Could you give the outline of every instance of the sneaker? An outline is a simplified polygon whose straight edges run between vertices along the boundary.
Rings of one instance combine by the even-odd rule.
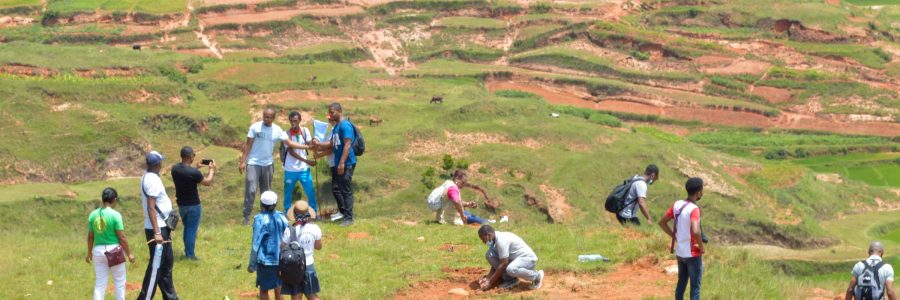
[[[535,289],[539,289],[542,285],[542,282],[544,278],[544,272],[545,271],[542,270],[538,271],[539,276],[538,277],[532,284],[530,288],[533,290]]]
[[[344,218],[344,216],[340,213],[339,212],[331,215],[331,221],[336,221]]]
[[[340,225],[341,226],[346,226],[344,227],[349,226],[354,224],[353,220],[347,220],[343,221]]]
[[[503,289],[511,289],[515,287],[519,284],[519,280],[517,279],[513,279],[508,281],[500,283],[499,287]]]
[[[248,216],[244,216],[243,218],[242,225],[249,225],[249,218]]]
[[[198,257],[194,256],[190,256],[186,257],[188,260],[195,261],[199,261],[200,259]]]

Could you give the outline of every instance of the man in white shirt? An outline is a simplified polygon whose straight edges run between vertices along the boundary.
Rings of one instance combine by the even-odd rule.
[[[274,169],[274,158],[275,142],[281,141],[287,144],[290,148],[299,149],[309,149],[310,147],[306,145],[290,141],[286,132],[277,125],[273,124],[275,117],[275,110],[267,107],[263,112],[263,120],[255,123],[250,126],[240,161],[239,169],[242,174],[246,171],[244,207],[243,214],[243,224],[248,226],[253,203],[257,193],[270,190]]]
[[[845,300],[855,299],[859,300],[866,299],[882,300],[886,297],[891,300],[897,299],[894,289],[894,271],[891,265],[883,262],[884,248],[880,242],[877,241],[870,244],[868,252],[870,256],[865,260],[859,262],[853,267],[851,281],[845,296]]]
[[[174,263],[174,256],[172,248],[171,231],[166,225],[165,220],[174,213],[172,203],[166,192],[165,187],[159,175],[164,157],[155,150],[146,155],[147,170],[141,180],[142,204],[144,219],[145,239],[154,241],[148,244],[150,257],[140,293],[138,299],[153,299],[157,285],[164,299],[178,299],[174,286],[172,274]],[[159,260],[158,269],[154,270],[153,263],[155,256],[155,250],[157,243],[164,246]]]
[[[510,288],[517,284],[519,279],[525,280],[532,283],[530,289],[537,289],[541,287],[544,276],[544,270],[534,271],[538,258],[531,248],[516,234],[509,232],[499,232],[489,225],[484,225],[478,231],[479,237],[488,247],[489,252],[486,256],[491,266],[491,271],[487,276],[479,281],[480,289],[488,290],[499,285],[503,282],[502,288]],[[492,254],[496,255],[496,260],[491,259]]]
[[[615,216],[622,225],[631,224],[640,226],[641,224],[636,212],[639,207],[641,212],[651,225],[653,221],[649,210],[649,206],[646,202],[648,186],[659,178],[659,169],[654,163],[647,166],[643,175],[634,175],[631,179],[633,183],[629,190],[625,200],[623,209]]]
[[[309,168],[316,165],[316,161],[309,159],[308,150],[294,149],[287,149],[283,156],[284,182],[284,205],[285,213],[289,213],[289,209],[293,204],[293,194],[296,184],[299,182],[308,198],[309,207],[318,212],[317,200],[312,176]],[[289,115],[289,119],[291,126],[288,132],[288,136],[291,141],[297,142],[306,145],[310,145],[312,141],[312,136],[307,128],[299,126],[302,120],[300,112],[292,111]]]

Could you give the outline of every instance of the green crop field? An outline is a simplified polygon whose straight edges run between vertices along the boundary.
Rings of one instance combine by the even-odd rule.
[[[139,182],[146,152],[154,149],[167,156],[161,176],[170,196],[176,195],[169,171],[183,146],[193,146],[199,159],[214,159],[220,167],[211,186],[199,188],[204,207],[198,240],[198,261],[185,259],[181,228],[173,234],[175,287],[182,299],[246,299],[256,297],[255,274],[247,273],[252,228],[240,224],[246,176],[237,168],[248,128],[267,106],[277,110],[275,123],[286,129],[288,112],[301,111],[304,125],[326,118],[327,104],[338,102],[364,135],[367,149],[354,172],[356,224],[347,227],[321,220],[324,248],[314,253],[324,299],[449,299],[449,289],[461,288],[477,299],[670,298],[677,278],[663,271],[676,263],[668,248],[670,240],[655,224],[674,201],[685,198],[684,183],[690,177],[704,178],[704,197],[700,200],[706,244],[702,296],[708,299],[804,299],[842,296],[849,277],[847,273],[873,240],[883,240],[891,263],[900,263],[900,222],[900,87],[896,84],[900,6],[878,0],[818,1],[793,0],[643,1],[639,7],[594,0],[522,3],[513,1],[457,0],[397,1],[371,5],[337,1],[189,1],[150,0],[0,0],[0,49],[0,235],[12,241],[0,249],[0,299],[87,299],[94,281],[93,266],[84,262],[87,215],[99,205],[102,188],[117,188],[126,233],[138,262],[127,266],[128,298],[135,298],[148,258],[142,225]],[[498,229],[519,234],[539,255],[537,266],[548,274],[543,289],[479,292],[467,286],[487,268],[476,226],[437,225],[425,197],[456,168],[468,169],[469,177],[500,207],[490,210],[483,195],[463,188],[462,198],[480,204],[470,212],[493,221]],[[640,216],[642,226],[622,228],[601,203],[612,188],[654,162],[661,174],[648,189],[647,205],[652,221]],[[322,157],[312,170],[320,207],[326,212],[337,208],[327,164]],[[271,189],[284,199],[284,168],[276,162]],[[610,262],[578,262],[579,254],[603,254]],[[800,24],[785,32],[783,19]],[[293,199],[307,198],[298,188]]]

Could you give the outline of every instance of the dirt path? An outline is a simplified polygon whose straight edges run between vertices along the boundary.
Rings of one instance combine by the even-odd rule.
[[[223,57],[222,53],[215,42],[211,41],[208,36],[204,32],[204,22],[201,20],[198,25],[199,30],[193,32],[198,38],[209,50],[216,58],[222,59]],[[190,18],[194,11],[194,8],[191,2],[193,0],[187,0],[187,7],[188,11],[187,18]]]
[[[507,295],[515,298],[564,299],[631,299],[664,298],[670,295],[677,278],[666,274],[661,266],[647,262],[621,266],[609,273],[594,274],[563,272],[546,272],[544,282],[539,290],[528,290],[529,283],[523,282],[510,290],[495,289],[485,292],[477,290],[477,281],[488,272],[484,269],[473,267],[458,269],[443,269],[448,276],[446,279],[412,284],[408,289],[397,294],[395,298],[415,300],[430,299],[457,299],[469,297],[481,298]],[[464,292],[466,296],[449,293],[452,290]]]
[[[302,15],[323,16],[328,17],[341,16],[361,13],[364,12],[363,8],[358,6],[340,6],[332,7],[310,6],[287,10],[281,10],[258,12],[245,12],[234,14],[204,16],[201,21],[208,25],[228,24],[226,23],[236,24],[257,23],[280,20],[288,20],[295,16]]]
[[[759,114],[739,111],[677,106],[673,107],[665,107],[630,101],[606,100],[595,102],[589,97],[584,97],[581,92],[527,82],[505,81],[487,81],[486,86],[489,91],[504,90],[517,90],[529,92],[542,96],[550,103],[617,112],[657,115],[672,119],[698,121],[709,124],[716,124],[745,127],[776,128],[805,129],[850,134],[861,134],[893,137],[900,134],[900,123],[876,122],[840,122],[815,116],[784,112],[779,117],[771,118]],[[652,99],[647,101],[652,104]]]

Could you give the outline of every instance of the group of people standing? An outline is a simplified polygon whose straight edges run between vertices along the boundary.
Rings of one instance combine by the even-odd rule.
[[[339,210],[332,219],[341,221],[343,226],[352,225],[354,220],[352,178],[356,165],[356,156],[351,146],[355,138],[354,125],[344,118],[341,104],[333,103],[328,106],[328,119],[332,128],[322,141],[314,137],[308,129],[301,127],[301,114],[297,111],[289,113],[290,129],[286,132],[274,123],[276,111],[270,107],[263,110],[263,120],[250,126],[238,169],[245,177],[243,224],[248,226],[254,200],[259,192],[260,211],[253,219],[253,237],[248,271],[257,273],[257,285],[262,299],[268,299],[268,291],[273,289],[277,300],[283,294],[292,295],[292,299],[299,299],[303,295],[315,300],[320,289],[314,265],[313,252],[322,248],[322,229],[313,222],[320,220],[318,204],[310,168],[316,166],[316,160],[327,155],[327,163],[331,167],[333,192]],[[163,299],[178,299],[172,277],[174,262],[171,233],[179,218],[183,223],[184,258],[198,261],[195,248],[202,211],[198,185],[212,185],[218,167],[213,159],[194,162],[196,155],[191,147],[185,145],[180,152],[181,162],[172,166],[171,173],[176,192],[177,211],[166,192],[160,173],[165,157],[154,150],[146,155],[146,171],[140,181],[142,210],[144,215],[144,231],[150,257],[138,299],[152,299],[158,286]],[[96,277],[93,299],[103,299],[110,274],[113,278],[116,299],[125,299],[125,257],[134,264],[134,256],[124,234],[124,224],[121,214],[114,209],[118,200],[118,192],[112,188],[105,188],[102,194],[102,205],[88,216],[88,254],[85,261],[94,264]],[[304,250],[307,278],[302,285],[282,285],[276,271],[280,250],[292,242]],[[283,212],[276,209],[278,196],[271,189],[274,170],[274,152],[277,141],[282,143],[285,190]],[[293,201],[293,193],[298,182],[302,187],[309,201]],[[199,170],[208,166],[207,176]]]

